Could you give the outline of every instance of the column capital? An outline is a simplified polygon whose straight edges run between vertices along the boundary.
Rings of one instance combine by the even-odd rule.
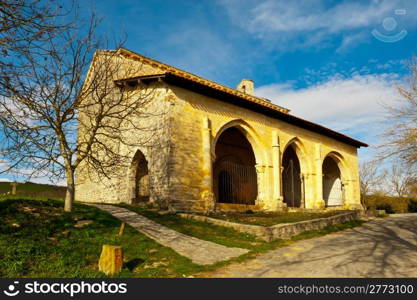
[[[255,165],[256,171],[258,173],[264,173],[266,168],[266,166],[264,165],[257,165],[259,164]]]

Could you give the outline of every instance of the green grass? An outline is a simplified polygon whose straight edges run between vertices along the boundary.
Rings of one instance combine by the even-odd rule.
[[[232,222],[246,224],[266,226],[270,226],[278,224],[287,223],[291,223],[333,216],[341,213],[345,213],[346,211],[313,212],[308,212],[301,211],[297,212],[273,212],[269,213],[265,212],[243,213],[231,213],[233,212],[211,214],[207,216]]]
[[[64,198],[66,191],[66,187],[52,185],[46,184],[40,184],[29,182],[23,183],[18,183],[17,188],[17,195],[24,196],[40,197],[59,198]],[[0,182],[0,194],[11,193],[12,189],[10,182]]]
[[[119,277],[182,277],[186,274],[194,273],[204,269],[193,263],[188,259],[181,256],[169,248],[162,246],[127,225],[123,237],[116,236],[121,222],[108,214],[98,209],[80,204],[75,204],[73,213],[62,213],[63,201],[51,200],[8,199],[0,201],[0,277],[106,277],[103,273],[99,272],[97,264],[103,244],[119,245],[123,247],[125,262],[135,261],[139,263],[136,268],[130,270],[125,266]],[[73,227],[78,220],[93,220],[92,224],[79,228]],[[66,238],[65,231],[70,231],[70,235]]]
[[[161,215],[143,208],[123,205],[159,223],[185,234],[231,247],[239,247],[249,249],[249,253],[225,262],[221,262],[210,266],[199,266],[172,250],[159,244],[127,225],[123,237],[117,235],[121,222],[109,214],[96,208],[75,203],[73,213],[63,213],[63,200],[41,199],[19,199],[16,195],[15,199],[0,199],[0,277],[107,277],[99,271],[97,264],[103,244],[121,245],[124,251],[125,267],[117,277],[183,277],[212,271],[221,266],[253,258],[263,252],[290,244],[298,240],[322,235],[360,225],[360,220],[328,227],[322,230],[307,232],[297,236],[290,240],[279,240],[269,243],[261,241],[250,235],[241,233],[232,229],[194,220],[184,219],[175,215]],[[80,220],[93,220],[91,224],[78,228],[73,226]],[[70,235],[65,234],[69,231]]]

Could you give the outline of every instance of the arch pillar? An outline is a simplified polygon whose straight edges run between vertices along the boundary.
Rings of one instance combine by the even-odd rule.
[[[282,173],[281,164],[281,153],[279,136],[277,131],[274,131],[272,138],[272,152],[273,182],[273,205],[272,210],[281,210],[286,207],[282,193],[281,182],[281,171]]]
[[[314,190],[316,191],[315,196],[315,201],[310,205],[308,205],[312,207],[310,208],[321,209],[325,207],[325,202],[323,198],[323,184],[322,161],[323,163],[322,157],[321,144],[315,144],[314,158],[315,176],[314,181],[313,183],[315,188]]]
[[[202,149],[203,157],[202,170],[203,178],[202,182],[203,188],[201,194],[201,199],[204,203],[205,211],[210,212],[214,210],[215,206],[215,202],[213,190],[213,175],[212,164],[213,160],[212,139],[212,135],[211,122],[208,117],[203,117],[202,136]]]
[[[255,204],[259,205],[264,206],[266,205],[265,200],[265,183],[267,175],[267,167],[264,165],[260,164],[256,164],[255,167],[257,175],[258,194],[257,197]]]

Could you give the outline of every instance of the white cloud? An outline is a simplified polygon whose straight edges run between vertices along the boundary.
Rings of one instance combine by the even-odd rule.
[[[268,0],[261,3],[252,10],[254,18],[250,24],[250,29],[254,31],[264,30],[277,31],[305,31],[324,30],[333,32],[367,26],[380,21],[381,16],[394,9],[396,4],[392,1],[391,3],[385,2],[387,5],[379,5],[375,2],[364,3],[346,2],[342,2],[326,9],[324,1],[313,1],[309,0],[301,1],[274,1]]]
[[[346,35],[343,37],[341,45],[336,49],[337,54],[338,53],[342,53],[348,50],[353,46],[361,42],[369,35],[367,32],[361,31],[356,33]]]
[[[1,160],[0,158],[0,173],[5,172],[5,170],[7,170],[10,166],[9,162],[5,160]]]
[[[414,17],[417,7],[417,3],[413,1],[390,0],[358,1],[347,0],[330,3],[329,1],[319,0],[282,1],[278,0],[248,1],[221,0],[220,2],[225,8],[231,20],[249,33],[260,39],[267,41],[280,41],[284,43],[275,43],[275,46],[286,48],[312,46],[325,47],[329,39],[336,36],[342,37],[341,49],[345,49],[349,46],[367,38],[373,38],[370,33],[372,29],[381,27],[382,21],[387,17],[395,17],[399,26],[406,26],[406,30],[417,25]],[[405,9],[407,14],[399,16],[395,15],[395,9]]]
[[[0,178],[0,182],[11,182],[11,180],[6,178]]]
[[[333,77],[326,81],[308,87],[303,89],[294,89],[291,85],[285,84],[275,84],[258,87],[255,92],[259,96],[264,97],[272,100],[272,102],[290,109],[292,114],[323,125],[337,131],[339,131],[372,144],[377,141],[377,137],[380,132],[386,118],[386,114],[382,104],[391,104],[400,99],[394,84],[399,80],[398,76],[391,74],[371,74],[367,75],[355,75],[348,78],[340,76]]]

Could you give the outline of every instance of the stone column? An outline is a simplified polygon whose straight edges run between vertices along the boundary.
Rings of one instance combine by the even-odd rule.
[[[211,123],[208,117],[203,117],[202,138],[202,142],[203,164],[202,172],[203,176],[203,190],[201,196],[201,200],[204,201],[204,204],[206,212],[213,211],[215,206],[215,201],[213,191],[213,183],[212,172],[213,156],[211,144],[212,140]]]
[[[257,185],[258,193],[257,197],[256,204],[262,206],[260,207],[265,206],[265,174],[266,166],[261,164],[256,164],[255,166],[257,178]]]
[[[314,204],[314,208],[319,208],[317,209],[323,208],[325,207],[325,203],[323,199],[323,182],[322,165],[321,144],[316,144],[315,146],[314,163],[315,175],[316,173],[315,180],[315,184],[314,184],[316,192],[316,200]]]
[[[273,194],[274,210],[280,210],[287,206],[283,201],[283,198],[281,190],[281,156],[279,136],[277,131],[274,131],[272,138],[272,154],[273,176]]]

